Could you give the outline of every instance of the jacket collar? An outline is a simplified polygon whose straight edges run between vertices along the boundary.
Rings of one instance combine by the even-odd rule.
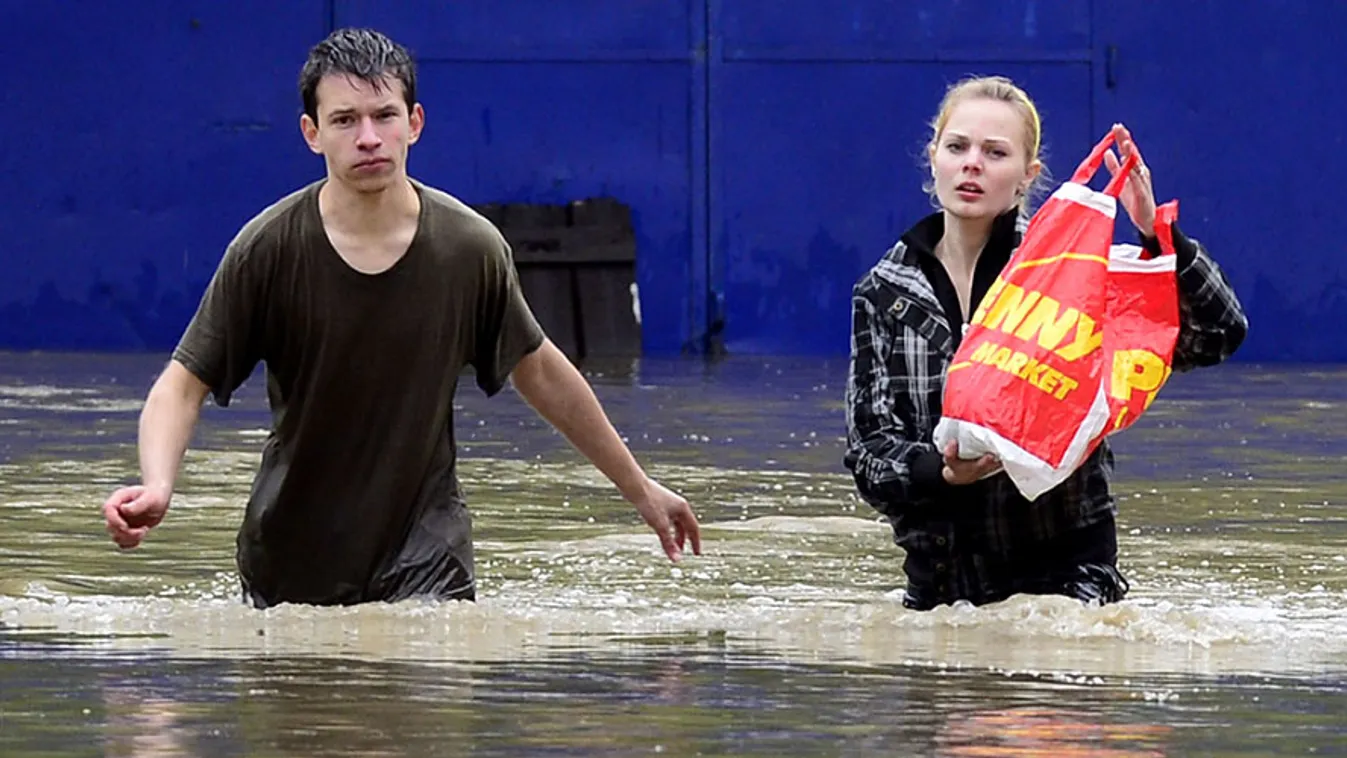
[[[876,265],[873,271],[877,277],[893,285],[922,304],[943,322],[943,310],[929,282],[920,267],[920,255],[934,256],[934,245],[944,236],[944,212],[938,211],[925,217],[905,233]],[[996,256],[1002,267],[1018,246],[1028,222],[1015,207],[998,216],[994,221],[991,234],[982,254]]]
[[[944,234],[944,212],[935,212],[924,218],[905,233],[901,239],[905,243],[909,257],[906,262],[910,265],[918,265],[916,255],[935,255],[935,247]],[[1004,263],[1019,243],[1022,233],[1022,228],[1018,208],[1013,208],[998,216],[993,222],[991,232],[982,254],[995,256]]]

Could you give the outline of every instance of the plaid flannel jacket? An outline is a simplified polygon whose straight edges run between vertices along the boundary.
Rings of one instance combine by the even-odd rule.
[[[914,554],[929,563],[953,553],[975,556],[978,567],[986,557],[990,565],[1028,555],[1061,534],[1100,522],[1117,513],[1110,485],[1114,459],[1105,441],[1069,479],[1032,502],[1025,500],[1004,473],[961,488],[946,487],[937,499],[913,486],[912,463],[934,451],[931,435],[940,416],[945,373],[956,345],[946,316],[916,257],[919,253],[900,240],[854,287],[850,370],[846,392],[847,448],[843,462],[852,471],[862,498],[892,522],[895,542],[907,551],[910,577]],[[1247,319],[1227,278],[1199,243],[1186,237],[1176,228],[1181,327],[1173,362],[1175,372],[1219,363],[1234,353],[1247,332]],[[949,577],[960,584],[988,584],[995,577]],[[1023,223],[1013,236],[1016,246],[1023,233]],[[952,596],[969,596],[966,587]],[[970,561],[956,561],[969,571]]]

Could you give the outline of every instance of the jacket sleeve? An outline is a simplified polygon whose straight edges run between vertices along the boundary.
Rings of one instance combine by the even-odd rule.
[[[932,443],[920,439],[912,422],[912,400],[903,393],[907,377],[891,375],[892,354],[897,342],[894,330],[902,327],[886,317],[859,285],[852,298],[851,356],[845,400],[848,443],[843,463],[853,474],[861,497],[879,512],[892,516],[901,510],[950,486],[941,478],[942,458]]]
[[[1199,242],[1184,235],[1175,225],[1174,242],[1177,259],[1180,311],[1180,328],[1173,361],[1174,371],[1183,371],[1219,364],[1233,355],[1245,338],[1248,328],[1248,320],[1235,292],[1224,273]]]

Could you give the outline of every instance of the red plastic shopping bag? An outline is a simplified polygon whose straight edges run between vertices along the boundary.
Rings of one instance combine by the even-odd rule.
[[[1128,428],[1149,407],[1172,372],[1171,364],[1179,330],[1179,308],[1172,226],[1177,219],[1178,202],[1171,201],[1157,208],[1155,228],[1162,254],[1148,260],[1140,248],[1130,245],[1113,246],[1110,254],[1108,299],[1104,333],[1103,354],[1108,375],[1103,378],[1107,391],[1109,419],[1100,437]]]
[[[1131,156],[1101,193],[1087,186],[1114,141],[1111,133],[1097,144],[1069,181],[1061,185],[1032,218],[1020,245],[976,310],[948,371],[941,419],[934,431],[934,442],[940,450],[957,440],[961,457],[976,458],[988,452],[998,457],[1017,488],[1031,500],[1065,480],[1107,436],[1135,423],[1168,378],[1178,327],[1178,297],[1171,229],[1178,207],[1173,201],[1157,211],[1156,230],[1163,254],[1149,259],[1139,246],[1112,244],[1118,194],[1136,159]]]

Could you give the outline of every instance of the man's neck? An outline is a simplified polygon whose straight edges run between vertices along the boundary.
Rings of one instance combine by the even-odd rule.
[[[357,237],[376,236],[397,229],[410,218],[415,219],[419,212],[420,199],[410,182],[405,178],[378,192],[357,192],[330,178],[319,191],[319,208],[325,226],[335,229],[346,235]]]

